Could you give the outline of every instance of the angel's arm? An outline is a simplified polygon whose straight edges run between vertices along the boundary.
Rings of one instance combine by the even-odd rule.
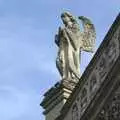
[[[69,41],[72,45],[75,51],[76,49],[77,51],[77,47],[75,43],[75,38],[72,33],[71,31],[66,28],[65,29],[65,33]]]

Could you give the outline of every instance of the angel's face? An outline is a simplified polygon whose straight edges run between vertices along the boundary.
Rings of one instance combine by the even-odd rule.
[[[70,18],[66,15],[65,14],[62,18],[64,22],[69,22],[70,20]]]
[[[64,22],[65,26],[72,27],[72,23],[70,17],[66,15],[64,15],[63,17],[62,15],[63,24]]]

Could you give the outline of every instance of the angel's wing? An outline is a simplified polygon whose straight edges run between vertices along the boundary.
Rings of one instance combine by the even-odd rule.
[[[94,26],[91,21],[87,18],[83,16],[79,16],[81,17],[78,17],[82,22],[84,30],[83,33],[83,40],[82,49],[85,51],[89,52],[93,52],[94,51],[96,36],[96,34]]]

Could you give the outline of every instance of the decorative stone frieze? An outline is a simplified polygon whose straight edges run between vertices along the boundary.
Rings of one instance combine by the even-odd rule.
[[[119,86],[118,90],[115,91],[115,92],[109,99],[105,104],[104,106],[98,115],[96,120],[119,120],[120,118],[120,88]]]
[[[75,103],[72,109],[72,120],[79,120],[79,113],[77,103]]]

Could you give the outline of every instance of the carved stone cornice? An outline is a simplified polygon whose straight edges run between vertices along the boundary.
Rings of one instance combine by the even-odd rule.
[[[62,101],[65,100],[67,100],[72,91],[77,83],[78,82],[68,79],[70,80],[63,79],[65,80],[60,80],[62,81],[58,82],[50,89],[44,94],[44,98],[40,105],[46,110],[42,113],[46,114],[51,110],[58,104]]]

